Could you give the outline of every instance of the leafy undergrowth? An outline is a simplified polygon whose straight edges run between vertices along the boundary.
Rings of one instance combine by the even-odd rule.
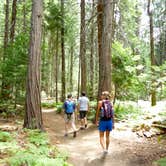
[[[166,157],[164,158],[162,158],[156,161],[155,163],[159,166],[166,166]]]
[[[25,129],[18,133],[18,131],[16,132],[8,132],[0,131],[0,164],[4,164],[10,166],[56,166],[54,165],[63,166],[70,166],[72,165],[66,162],[68,156],[66,152],[60,152],[56,147],[49,144],[49,141],[47,136],[46,133],[41,132],[37,130],[31,130]]]
[[[143,116],[143,112],[139,110],[139,108],[132,106],[134,105],[127,104],[123,104],[124,103],[120,104],[116,104],[114,107],[115,113],[115,117],[119,120],[129,120],[131,119],[136,120],[140,117]]]

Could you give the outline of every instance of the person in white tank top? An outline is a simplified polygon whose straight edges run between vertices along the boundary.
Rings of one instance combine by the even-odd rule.
[[[83,92],[80,94],[83,96],[79,97],[78,102],[78,110],[80,115],[81,125],[80,129],[84,129],[87,128],[87,113],[89,110],[89,100],[87,96],[86,98],[86,94],[87,93]]]

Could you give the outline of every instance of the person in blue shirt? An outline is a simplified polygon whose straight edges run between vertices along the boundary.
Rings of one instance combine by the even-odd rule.
[[[73,130],[73,137],[76,137],[77,133],[76,131],[77,131],[75,123],[75,113],[76,105],[72,98],[72,96],[70,93],[67,97],[67,98],[63,105],[64,114],[65,126],[65,136],[68,136],[68,131],[70,126],[70,124]]]

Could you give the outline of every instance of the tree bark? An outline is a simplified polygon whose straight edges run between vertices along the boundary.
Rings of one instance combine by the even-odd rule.
[[[41,108],[41,99],[40,90],[41,92],[40,83],[40,73],[41,53],[41,43],[42,37],[41,39],[42,31],[42,23],[43,1],[41,0],[33,0],[32,3],[32,8],[31,27],[30,47],[29,54],[29,60],[28,69],[27,84],[26,95],[25,114],[24,123],[23,127],[31,129],[38,129],[43,130],[43,124]]]
[[[65,33],[64,24],[64,0],[61,0],[61,12],[62,18],[61,27],[62,25],[61,30],[61,49],[62,63],[62,74],[61,78],[62,88],[61,101],[64,101],[65,99],[66,88],[65,85],[65,74],[66,76],[65,72],[66,74],[65,69],[65,53],[64,38]]]
[[[56,72],[55,79],[55,94],[56,102],[58,102],[58,77],[59,73],[58,75],[59,69],[59,64],[58,66],[59,62],[58,64],[59,60],[58,61],[59,57],[58,59],[59,47],[58,43],[59,39],[59,31],[57,28],[56,42],[56,51],[55,55],[56,53],[55,58],[56,69],[54,70],[56,70],[55,74]]]
[[[112,35],[112,26],[113,8],[113,4],[112,0],[98,0],[98,46],[99,52],[98,50],[99,56],[99,82],[98,95],[98,99],[103,91],[107,91],[111,92],[111,53]]]
[[[13,42],[15,34],[15,26],[16,20],[17,6],[17,0],[13,0],[12,9],[12,17],[11,22],[10,35],[10,41]]]
[[[9,0],[6,0],[5,9],[5,25],[4,38],[4,52],[5,52],[8,42],[9,27]]]
[[[1,60],[5,61],[6,57],[6,49],[8,44],[9,34],[9,0],[6,0],[5,9],[5,23],[4,38],[4,50],[3,59]],[[5,80],[5,75],[3,71],[2,74],[2,82],[1,97],[4,99],[8,99],[9,97],[9,92],[6,91],[9,89],[10,89],[10,87],[6,81]]]
[[[26,0],[23,0],[23,32],[26,33]]]
[[[150,7],[151,3],[151,0],[148,0],[148,4],[147,11],[149,17],[149,21],[150,35],[150,52],[151,62],[151,66],[154,66],[156,64],[155,61],[154,48],[154,44],[153,29],[153,17],[152,12],[150,8],[151,6]],[[154,86],[153,88],[152,86],[151,95],[151,104],[152,106],[156,105],[156,91]],[[153,83],[154,85],[155,80],[152,80],[152,85],[153,87]],[[153,72],[153,67],[152,69],[151,67],[152,75],[154,71]]]
[[[72,44],[71,46],[71,50],[70,63],[70,82],[69,80],[70,84],[70,92],[74,91],[73,90],[73,60],[74,52],[74,48]]]
[[[86,60],[85,56],[86,52],[85,35],[85,0],[81,0],[81,22],[80,37],[80,61],[81,65],[80,63],[81,67],[81,91],[86,91],[86,78],[87,80],[86,76],[87,78],[86,71]]]
[[[93,99],[94,89],[94,43],[95,45],[94,40],[94,33],[95,29],[94,28],[94,23],[95,25],[94,19],[92,19],[91,26],[90,39],[91,43],[90,52],[90,91],[89,93],[90,99]],[[92,18],[95,12],[94,1],[94,0],[92,2]]]

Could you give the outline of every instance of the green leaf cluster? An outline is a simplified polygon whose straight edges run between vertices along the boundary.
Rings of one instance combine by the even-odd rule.
[[[30,130],[26,129],[23,131],[26,137],[25,138],[24,146],[20,146],[18,142],[17,144],[15,140],[17,137],[17,132],[15,135],[15,139],[13,135],[11,138],[11,134],[7,132],[4,132],[0,133],[0,138],[3,138],[0,140],[8,141],[12,139],[12,142],[8,142],[0,143],[0,151],[4,153],[9,155],[8,158],[1,160],[1,164],[5,162],[9,165],[14,166],[19,166],[23,165],[30,166],[52,166],[56,165],[61,166],[72,166],[66,162],[67,157],[67,153],[63,152],[61,152],[54,146],[50,146],[48,138],[46,134],[47,133],[43,133],[37,130]]]
[[[121,102],[123,103],[115,104],[114,109],[115,113],[115,117],[119,120],[129,120],[133,119],[135,120],[140,118],[143,114],[140,109],[130,104],[125,103],[127,102]]]
[[[136,88],[136,83],[138,86],[136,75],[136,64],[134,60],[133,62],[133,58],[137,58],[133,56],[130,48],[124,48],[122,44],[116,41],[113,43],[112,56],[112,62],[113,66],[112,75],[113,82],[115,87],[116,95],[115,97],[118,99],[125,99],[129,98],[134,94],[135,90],[134,85]],[[134,100],[134,95],[133,98]]]
[[[166,157],[164,158],[162,158],[156,161],[155,163],[156,163],[160,166],[165,166],[166,164]]]
[[[0,131],[0,142],[5,142],[13,140],[12,139],[12,137],[10,133],[8,132],[6,132]]]

